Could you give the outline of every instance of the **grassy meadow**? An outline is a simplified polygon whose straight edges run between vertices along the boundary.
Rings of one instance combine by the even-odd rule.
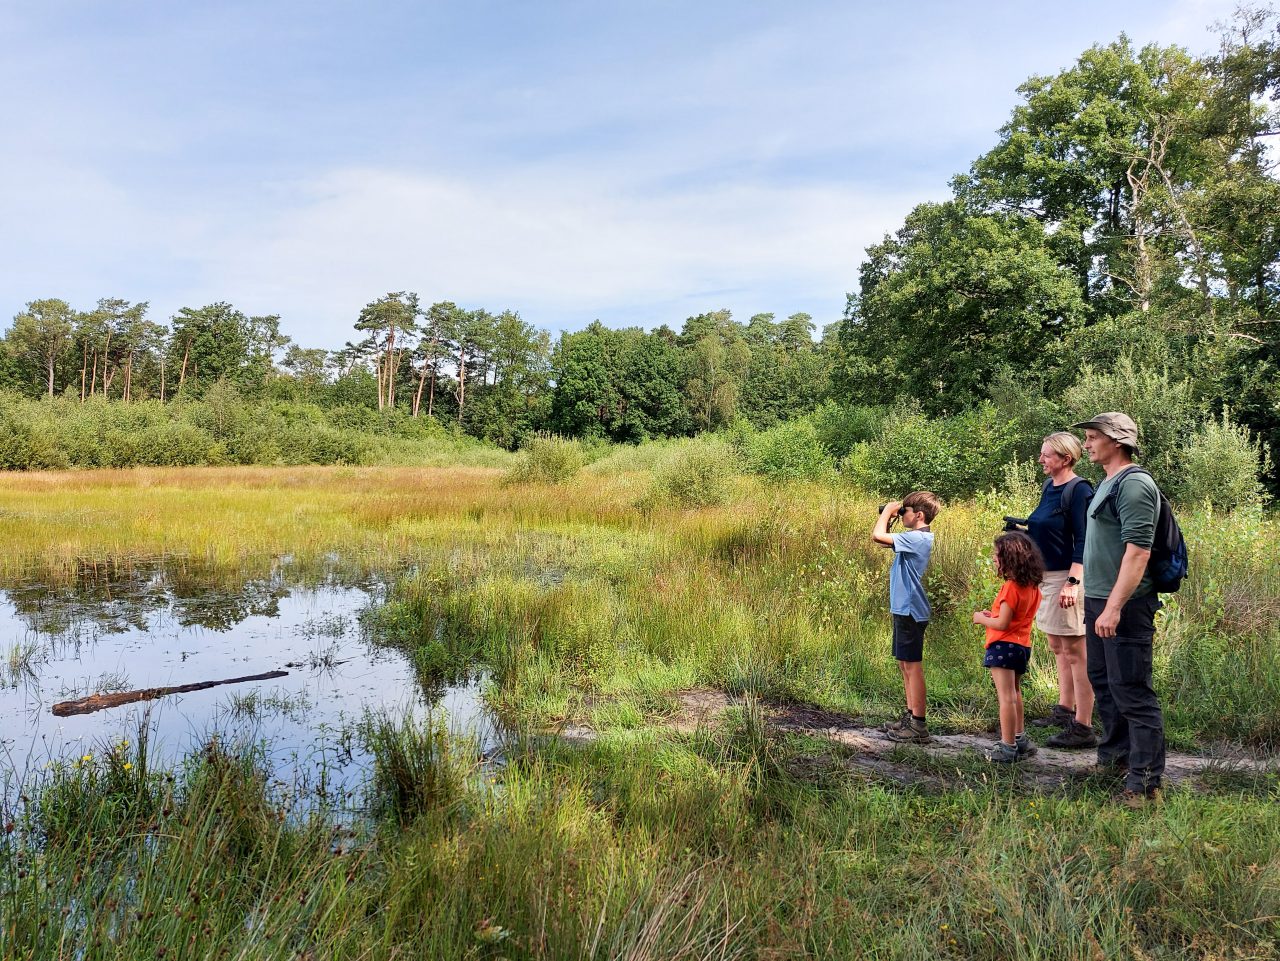
[[[85,566],[164,556],[205,569],[266,571],[279,555],[402,571],[377,621],[388,642],[408,650],[422,675],[444,679],[482,663],[491,673],[489,701],[516,735],[501,767],[482,766],[470,744],[390,718],[368,727],[379,761],[365,812],[293,807],[273,793],[253,756],[230,754],[215,742],[176,770],[155,770],[137,742],[47,771],[11,817],[0,852],[0,956],[103,958],[1114,958],[1274,958],[1280,928],[1280,785],[1226,765],[1141,812],[1116,804],[1118,785],[1096,775],[1044,792],[973,757],[944,772],[926,752],[903,750],[895,760],[948,780],[945,790],[850,773],[831,743],[769,729],[759,704],[797,701],[879,722],[901,710],[900,678],[888,651],[886,552],[869,542],[878,499],[839,482],[774,484],[735,475],[713,505],[686,508],[659,481],[685,449],[678,444],[616,450],[559,484],[520,482],[496,468],[207,468],[13,474],[0,476],[0,578],[76,576]],[[1162,614],[1156,668],[1172,747],[1270,756],[1280,741],[1280,528],[1265,514],[1183,510],[1194,573]],[[996,707],[969,612],[988,604],[997,586],[988,559],[1001,514],[1028,510],[1038,488],[1030,477],[1003,493],[948,507],[939,518],[930,585],[935,607],[926,663],[934,728],[975,733],[989,729]],[[703,687],[747,696],[722,724],[673,728],[679,693]],[[1029,680],[1030,710],[1048,709],[1055,695],[1044,648]],[[570,723],[594,730],[592,742],[574,745],[547,735]]]

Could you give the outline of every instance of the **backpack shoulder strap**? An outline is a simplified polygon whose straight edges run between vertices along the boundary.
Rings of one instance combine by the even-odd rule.
[[[1075,489],[1085,478],[1077,476],[1066,482],[1062,490],[1060,497],[1060,510],[1063,515],[1069,515],[1073,496]]]
[[[1096,519],[1104,506],[1109,504],[1114,515],[1118,522],[1119,514],[1116,502],[1124,479],[1134,472],[1139,471],[1150,475],[1146,469],[1138,465],[1130,465],[1117,475],[1105,498],[1091,513],[1090,517]]]

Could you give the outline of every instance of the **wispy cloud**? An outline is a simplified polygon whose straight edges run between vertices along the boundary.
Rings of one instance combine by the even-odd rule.
[[[411,286],[425,296],[522,309],[529,318],[550,326],[577,325],[596,316],[678,323],[681,317],[655,313],[673,302],[703,310],[727,305],[740,311],[802,309],[821,302],[832,305],[825,320],[835,320],[863,249],[921,198],[846,187],[730,183],[717,187],[653,195],[604,189],[599,183],[508,177],[499,182],[457,180],[376,169],[349,169],[307,183],[291,208],[259,228],[230,235],[209,263],[208,290],[234,287],[262,304],[287,296],[313,319],[330,315],[334,297],[355,306],[386,290]],[[762,297],[761,276],[804,303],[779,304]],[[720,291],[715,299],[702,299],[704,291]]]
[[[992,143],[1026,75],[1063,69],[1085,47],[1126,31],[1136,39],[1212,47],[1207,24],[1230,15],[1233,0],[1142,0],[1043,7],[1005,0],[969,6],[926,0],[904,11],[872,4],[654,1],[610,7],[574,0],[535,4],[456,4],[386,0],[356,8],[342,0],[230,0],[210,7],[140,1],[123,7],[71,1],[0,10],[10,50],[0,65],[0,119],[12,148],[0,154],[0,315],[38,296],[63,296],[83,305],[105,295],[151,300],[158,316],[198,302],[228,299],[250,313],[281,312],[286,331],[303,343],[338,346],[362,304],[388,290],[416,289],[424,296],[516,310],[549,328],[576,327],[597,316],[611,323],[678,324],[687,314],[727,305],[736,312],[806,310],[825,322],[838,316],[866,246],[895,228],[914,203],[946,195],[946,181]]]

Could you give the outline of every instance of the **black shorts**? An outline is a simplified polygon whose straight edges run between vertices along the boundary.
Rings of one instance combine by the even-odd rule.
[[[1031,647],[1007,641],[996,641],[987,647],[984,659],[984,667],[993,668],[1001,668],[1011,670],[1020,676],[1026,672],[1030,664],[1031,656]]]
[[[917,621],[909,615],[892,614],[893,646],[893,655],[897,660],[905,662],[921,662],[923,658],[924,633],[929,621]]]

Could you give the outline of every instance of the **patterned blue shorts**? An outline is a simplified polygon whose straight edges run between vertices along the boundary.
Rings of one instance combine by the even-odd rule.
[[[986,648],[984,660],[984,667],[994,667],[1012,670],[1019,676],[1025,673],[1030,665],[1031,655],[1031,648],[1023,645],[1006,641],[996,641]]]

